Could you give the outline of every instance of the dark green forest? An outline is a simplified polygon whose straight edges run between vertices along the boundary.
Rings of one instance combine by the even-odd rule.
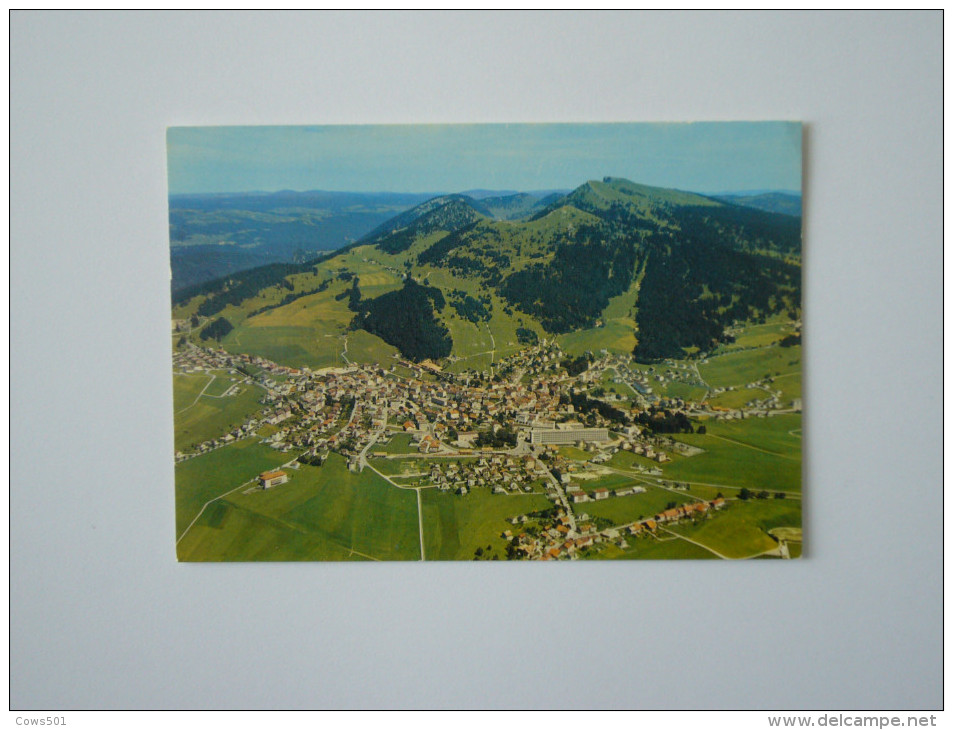
[[[562,333],[593,325],[608,304],[610,298],[625,292],[631,284],[638,259],[635,239],[615,233],[608,226],[580,226],[573,243],[559,245],[551,262],[537,264],[512,274],[503,280],[500,290],[502,296],[522,310],[537,317],[549,332]]]
[[[439,289],[418,284],[413,279],[407,278],[402,289],[390,292],[374,299],[360,300],[358,313],[352,323],[352,328],[365,330],[380,337],[386,342],[398,348],[405,357],[415,361],[444,358],[451,353],[452,341],[449,331],[435,316],[434,312],[445,307],[445,300]]]

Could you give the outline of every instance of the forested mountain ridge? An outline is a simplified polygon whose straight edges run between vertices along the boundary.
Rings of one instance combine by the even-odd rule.
[[[390,254],[397,254],[406,250],[415,241],[423,236],[439,231],[452,232],[479,220],[489,216],[489,212],[478,202],[465,196],[441,196],[426,202],[389,221],[363,238],[361,244],[375,245],[383,251]]]
[[[736,205],[698,194],[642,185],[618,177],[585,183],[566,195],[551,196],[546,205],[534,196],[498,196],[479,200],[463,195],[438,196],[398,215],[342,251],[301,266],[282,283],[273,281],[280,271],[261,277],[247,271],[241,279],[203,293],[216,304],[200,304],[209,313],[225,303],[242,311],[237,317],[252,317],[262,307],[240,303],[257,285],[285,287],[281,297],[258,290],[254,296],[279,312],[302,294],[318,296],[318,285],[339,276],[361,276],[361,307],[348,313],[343,298],[328,306],[346,308],[335,316],[380,337],[413,359],[454,357],[477,349],[460,339],[484,337],[479,332],[495,332],[516,348],[516,329],[546,337],[573,336],[573,341],[634,352],[636,359],[648,362],[709,350],[730,339],[725,330],[736,321],[760,321],[780,314],[796,320],[800,314],[800,218]],[[504,213],[527,209],[519,219],[507,220]],[[599,333],[611,324],[614,339]]]

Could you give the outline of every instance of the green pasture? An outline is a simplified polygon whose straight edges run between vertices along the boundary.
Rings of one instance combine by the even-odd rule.
[[[276,467],[290,460],[294,456],[281,453],[252,439],[245,439],[176,464],[175,468],[176,522],[176,532],[178,537],[196,516],[206,502],[257,477],[259,473]]]
[[[753,446],[785,456],[800,458],[802,446],[800,431],[802,424],[802,414],[782,414],[764,418],[748,418],[741,420],[720,421],[710,420],[705,424],[708,434],[716,435]]]
[[[490,369],[495,360],[491,354],[487,353],[473,356],[469,356],[449,364],[446,369],[449,373],[459,373],[468,370],[479,372]]]
[[[719,351],[728,352],[746,348],[771,346],[795,330],[790,320],[785,320],[753,325],[749,325],[735,338],[735,342],[722,346]]]
[[[655,392],[661,396],[672,398],[679,398],[689,402],[696,402],[702,399],[708,391],[705,387],[694,385],[678,380],[674,380],[654,388]]]
[[[667,508],[668,503],[682,504],[691,500],[686,494],[671,492],[667,490],[643,484],[647,492],[621,497],[609,497],[603,500],[595,501],[574,505],[574,511],[578,514],[585,513],[592,517],[600,517],[610,520],[617,526],[645,519],[650,519]]]
[[[626,450],[620,450],[610,458],[606,465],[613,468],[632,470],[639,466],[647,468],[659,468],[664,466],[653,460]]]
[[[203,397],[219,397],[223,396],[225,392],[240,380],[240,376],[231,375],[225,371],[215,371],[215,379],[204,392]],[[242,385],[239,387],[247,388],[249,385]]]
[[[776,376],[800,371],[801,346],[790,347],[770,347],[709,357],[708,363],[699,363],[698,367],[704,381],[713,387],[720,387],[744,385],[760,380],[766,375]]]
[[[192,404],[212,379],[212,374],[202,372],[191,374],[173,374],[173,404],[175,413]]]
[[[515,529],[507,522],[508,518],[532,512],[550,508],[553,504],[540,494],[494,495],[487,489],[474,490],[465,496],[429,489],[421,492],[423,510],[425,551],[427,560],[471,560],[477,548],[491,546],[500,559],[505,559],[505,540],[501,537],[502,531]]]
[[[580,489],[587,492],[591,492],[599,488],[606,488],[611,490],[637,483],[636,478],[616,473],[611,473],[592,479],[574,478],[573,483],[578,484]]]
[[[757,400],[762,400],[770,397],[769,393],[759,388],[741,388],[736,390],[723,392],[716,395],[712,395],[707,399],[710,406],[732,409],[739,409],[745,407],[750,401]]]
[[[769,530],[776,527],[799,527],[801,523],[800,500],[733,500],[722,510],[714,514],[711,519],[701,520],[694,525],[686,523],[669,527],[672,531],[708,546],[729,558],[745,558],[776,548],[778,543],[767,534]]]
[[[559,455],[564,458],[577,461],[587,462],[595,455],[574,446],[562,445],[557,447]]]
[[[614,544],[609,544],[597,551],[583,552],[584,557],[594,559],[634,559],[638,560],[661,559],[718,559],[715,555],[708,550],[675,537],[659,539],[651,536],[636,537],[627,535],[626,539],[628,547],[623,549]]]
[[[681,481],[696,481],[716,486],[723,485],[748,488],[754,491],[769,490],[799,492],[801,488],[801,461],[799,456],[789,457],[763,451],[748,445],[710,435],[696,434],[675,435],[677,440],[702,448],[706,452],[690,457],[682,457],[675,454],[672,461],[662,466],[665,478]]]
[[[333,453],[322,467],[301,466],[298,470],[289,470],[290,482],[267,490],[256,490],[247,494],[240,492],[229,495],[227,502],[303,532],[318,534],[338,545],[376,560],[419,560],[419,535],[416,496],[413,491],[395,488],[369,469],[359,473],[350,472],[343,457]]]
[[[326,367],[343,367],[347,364],[341,356],[343,349],[343,339],[337,334],[321,334],[302,326],[242,326],[235,329],[223,342],[223,346],[230,352],[257,355],[277,363],[293,367],[309,367],[315,369]]]
[[[628,354],[632,352],[637,341],[633,329],[621,323],[614,321],[609,321],[602,326],[579,330],[558,336],[557,341],[563,349],[570,355],[577,356],[587,351],[597,353],[603,349],[616,354]]]
[[[371,451],[383,451],[392,454],[398,454],[417,453],[418,450],[416,446],[412,444],[412,438],[410,434],[404,433],[396,433],[388,443],[382,446],[378,445],[373,446]],[[382,462],[375,460],[375,466]]]
[[[367,560],[320,533],[307,532],[281,522],[218,500],[210,506],[177,546],[178,559],[182,561],[284,561],[307,560]]]
[[[240,384],[241,392],[234,396],[218,397],[202,396],[196,401],[194,395],[190,404],[174,412],[174,441],[175,449],[185,451],[192,447],[209,440],[221,437],[262,409],[259,401],[264,393],[259,387],[248,384]],[[180,376],[176,376],[173,383],[174,401],[188,400],[188,396],[176,395],[176,391],[184,386],[190,393],[195,384],[191,381],[184,381]]]
[[[369,460],[370,466],[384,475],[392,477],[412,475],[429,472],[429,466],[425,466],[425,460],[421,459],[381,459],[375,458]]]
[[[776,391],[781,391],[781,402],[785,404],[793,400],[802,398],[802,376],[800,371],[797,372],[775,377],[773,382],[769,387]]]
[[[388,366],[394,362],[394,357],[398,352],[397,348],[390,345],[377,336],[362,330],[355,330],[347,334],[347,358],[352,362],[358,363],[377,364]]]
[[[641,277],[636,277],[626,292],[610,299],[604,312],[601,326],[584,329],[558,336],[557,341],[568,354],[577,356],[587,351],[597,353],[603,349],[615,354],[629,355],[637,343],[636,331],[637,327],[634,317],[634,308],[638,298]]]

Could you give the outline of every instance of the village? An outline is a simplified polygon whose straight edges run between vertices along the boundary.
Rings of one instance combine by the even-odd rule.
[[[663,510],[623,525],[585,515],[585,503],[641,495],[647,488],[633,480],[612,489],[598,484],[617,471],[604,466],[620,451],[634,455],[628,474],[645,476],[645,483],[675,492],[688,486],[662,480],[662,467],[674,453],[689,457],[701,450],[638,425],[630,415],[646,407],[698,413],[702,406],[653,394],[646,375],[629,369],[625,358],[604,353],[574,377],[565,370],[566,356],[557,345],[543,342],[497,362],[494,370],[450,375],[430,361],[416,363],[401,359],[388,366],[356,364],[317,371],[283,366],[261,357],[190,345],[174,352],[174,370],[182,374],[223,372],[233,381],[226,393],[252,388],[260,390],[260,411],[218,437],[175,454],[179,462],[244,439],[256,438],[278,451],[293,454],[289,466],[322,465],[331,453],[342,455],[352,473],[370,469],[397,488],[434,489],[463,496],[478,489],[500,496],[531,493],[543,494],[554,506],[540,513],[513,516],[502,536],[507,542],[508,559],[575,559],[579,551],[610,542],[623,549],[634,536],[657,535],[664,523],[704,519],[727,504],[723,497],[669,505]],[[631,411],[616,393],[593,388],[607,375],[632,388]],[[289,480],[289,470],[263,472],[256,483],[259,489],[275,489]],[[655,379],[693,377],[669,367]],[[712,417],[725,417],[724,413],[709,411]]]

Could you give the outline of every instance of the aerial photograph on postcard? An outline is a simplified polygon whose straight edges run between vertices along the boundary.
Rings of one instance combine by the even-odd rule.
[[[802,555],[801,161],[802,128],[799,122],[172,127],[167,132],[175,484],[175,548],[179,561],[339,561],[723,559],[794,559]]]

